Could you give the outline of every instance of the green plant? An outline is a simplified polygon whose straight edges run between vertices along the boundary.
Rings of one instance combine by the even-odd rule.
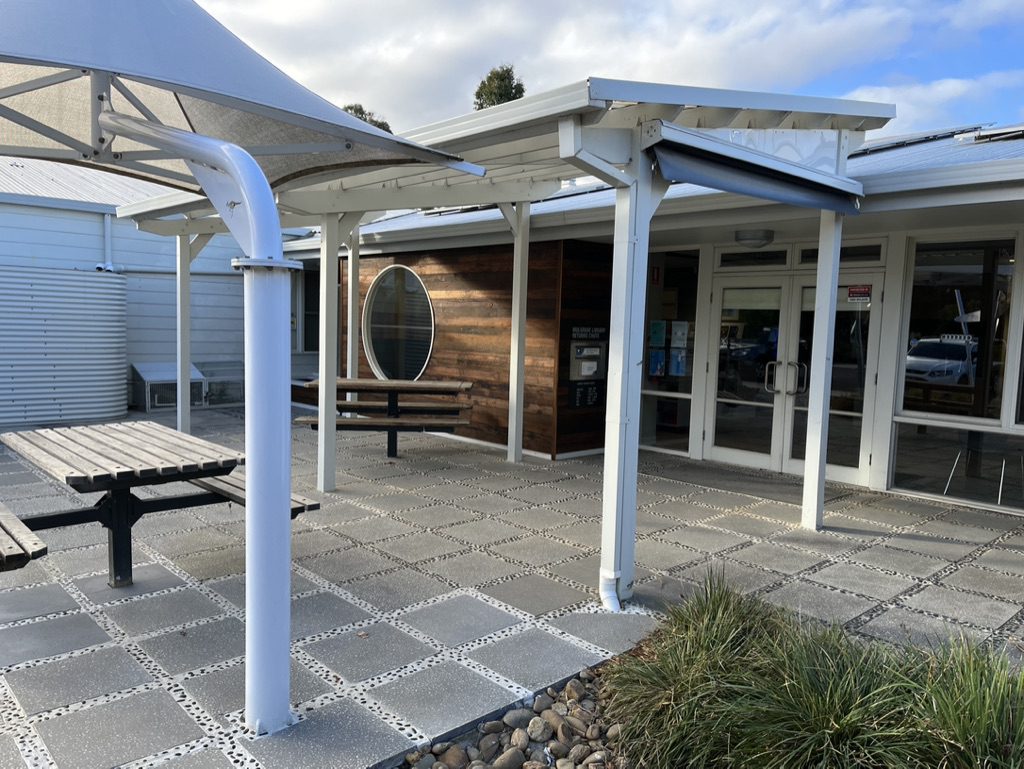
[[[920,685],[921,695],[918,701],[918,719],[931,738],[924,746],[923,758],[929,765],[945,769],[1014,769],[1024,766],[1024,670],[1012,670],[1006,656],[977,646],[962,639],[930,654]]]

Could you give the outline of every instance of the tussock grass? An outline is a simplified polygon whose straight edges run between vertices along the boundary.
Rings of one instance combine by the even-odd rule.
[[[925,769],[1005,769],[1024,767],[1024,673],[1012,670],[1006,657],[961,641],[931,651],[900,648],[847,636],[840,628],[801,623],[782,610],[729,590],[720,575],[709,574],[702,591],[682,606],[672,609],[662,627],[632,654],[621,657],[604,669],[605,715],[622,724],[621,748],[635,769]]]

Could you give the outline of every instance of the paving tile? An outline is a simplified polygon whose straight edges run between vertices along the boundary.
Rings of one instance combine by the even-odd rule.
[[[11,767],[11,769],[20,768],[29,764],[22,757],[14,737],[10,735],[0,733],[0,766],[7,767]]]
[[[8,628],[0,629],[0,668],[26,661],[48,657],[107,642],[111,640],[107,633],[88,615],[80,613]]]
[[[467,656],[531,691],[535,691],[562,681],[599,662],[600,657],[540,629],[530,629],[521,633],[495,641],[469,652]]]
[[[159,765],[163,769],[233,769],[234,765],[221,751],[211,748],[206,750],[177,757]]]
[[[762,588],[779,580],[779,574],[769,572],[717,558],[712,558],[704,563],[681,570],[678,576],[697,584],[703,584],[710,574],[721,576],[729,587],[741,593],[745,593]]]
[[[220,549],[177,556],[173,558],[177,566],[186,571],[199,580],[212,579],[230,575],[243,573],[245,569],[245,546],[240,544]]]
[[[361,543],[367,543],[411,533],[417,531],[412,525],[384,516],[377,516],[369,519],[337,524],[333,526],[336,531]]]
[[[922,534],[926,536],[946,538],[978,545],[988,543],[1000,536],[1004,532],[943,520],[932,520],[915,527],[907,533]]]
[[[842,510],[843,514],[851,517],[870,521],[892,527],[902,527],[912,525],[921,521],[922,515],[900,510],[894,510],[869,504],[860,504]]]
[[[978,556],[974,561],[979,565],[996,570],[1024,576],[1024,553],[1018,550],[1010,548],[994,547]]]
[[[891,535],[894,531],[893,527],[873,521],[865,521],[849,517],[842,513],[830,513],[825,515],[824,522],[824,529],[830,533],[867,542]]]
[[[107,530],[98,523],[90,523],[55,528],[45,530],[44,537],[50,553],[58,552],[65,549],[104,544],[108,541]],[[49,512],[75,507],[75,502],[66,498],[54,499],[57,504],[48,509],[37,512]],[[18,510],[19,514],[25,513],[23,503]]]
[[[291,604],[291,640],[302,638],[334,628],[343,626],[369,618],[370,614],[342,598],[331,593],[318,593],[292,599]]]
[[[166,533],[191,529],[205,528],[209,526],[195,514],[186,510],[155,513],[144,515],[133,527],[133,536],[148,541]],[[188,493],[188,489],[180,492],[175,492],[166,486],[160,491],[164,494],[175,493]],[[189,489],[194,490],[190,485]]]
[[[825,531],[812,531],[805,529],[796,529],[772,538],[773,542],[828,556],[836,556],[844,554],[857,547],[861,546],[861,542],[845,539]]]
[[[86,548],[72,549],[47,554],[47,565],[58,567],[67,577],[75,577],[86,574],[101,573],[107,573],[109,565],[108,547],[105,545]],[[136,567],[142,564],[149,563],[152,559],[138,548],[133,548],[133,566]]]
[[[897,534],[886,541],[889,546],[950,561],[958,560],[977,548],[977,544],[950,541],[939,539],[925,533],[908,531]]]
[[[437,650],[387,623],[377,623],[303,646],[305,651],[340,675],[346,684],[359,682],[405,666],[413,662],[433,656]]]
[[[961,568],[942,580],[943,584],[993,596],[1024,605],[1024,581],[1018,576],[1009,576],[992,572],[969,565]]]
[[[876,638],[903,645],[911,645],[924,648],[936,647],[955,639],[964,638],[974,643],[980,643],[988,636],[988,632],[962,626],[950,621],[913,612],[897,607],[888,609],[858,629],[861,632]]]
[[[228,668],[185,679],[182,684],[186,691],[208,712],[224,725],[229,723],[224,716],[242,709],[245,703],[245,662]],[[293,659],[290,665],[290,703],[296,705],[331,691],[331,686]]]
[[[789,609],[800,616],[808,616],[827,622],[844,623],[858,616],[876,605],[875,601],[850,595],[803,582],[795,582],[783,586],[762,596],[765,601]]]
[[[468,551],[456,555],[450,558],[419,564],[422,569],[464,587],[470,587],[522,572],[521,567],[484,553]]]
[[[511,542],[492,546],[491,549],[503,557],[523,562],[533,566],[540,566],[574,557],[580,555],[584,552],[582,548],[575,547],[558,542],[545,535],[535,535]]]
[[[660,575],[643,582],[638,582],[634,587],[633,594],[627,603],[645,607],[652,610],[664,613],[672,606],[677,606],[697,593],[701,589],[694,583]]]
[[[347,699],[335,702],[308,714],[304,720],[267,738],[260,739],[245,745],[246,750],[256,758],[264,769],[364,769],[369,766],[397,764],[393,760],[412,750],[415,744],[381,721],[356,702]]]
[[[302,566],[332,582],[340,584],[366,575],[395,568],[401,564],[374,552],[360,548],[351,548],[347,550],[298,560]]]
[[[243,623],[234,618],[227,618],[191,628],[185,631],[174,631],[139,642],[140,647],[169,673],[173,675],[237,657],[244,653],[245,645]]]
[[[600,548],[601,542],[601,529],[598,521],[586,524],[577,524],[573,526],[551,530],[548,534],[553,538],[558,538],[591,550]]]
[[[962,525],[992,529],[1002,533],[1017,529],[1024,525],[1024,519],[1017,515],[1010,515],[980,510],[966,509],[955,509],[944,515],[943,519]]]
[[[761,500],[749,508],[750,512],[758,516],[769,518],[783,523],[797,525],[801,522],[802,512],[799,506],[771,500]]]
[[[411,563],[453,553],[463,549],[464,545],[458,544],[430,532],[419,532],[376,544],[378,548]]]
[[[400,616],[402,621],[447,646],[454,647],[488,635],[516,624],[520,621],[516,616],[488,604],[472,596],[459,595]]]
[[[319,510],[304,513],[303,517],[309,522],[316,524],[330,526],[336,524],[368,517],[374,515],[372,511],[347,502],[335,501],[325,501]]]
[[[0,573],[0,591],[33,584],[54,582],[54,580],[41,565],[38,561],[31,561],[26,565],[18,569]],[[52,559],[53,555],[49,555],[47,559]]]
[[[520,510],[513,511],[502,517],[507,521],[536,530],[545,530],[577,524],[578,520],[570,515],[547,506],[541,505]]]
[[[729,514],[712,519],[707,522],[708,526],[727,530],[745,536],[766,538],[787,531],[790,527],[779,522],[742,514]]]
[[[245,575],[236,575],[225,579],[207,583],[207,586],[223,596],[237,607],[245,609]],[[291,594],[293,595],[313,590],[320,590],[319,586],[315,583],[299,574],[292,572],[290,579]]]
[[[915,595],[903,598],[902,602],[909,607],[985,627],[998,628],[1019,612],[1021,606],[1007,602],[991,599],[987,599],[938,586],[928,586]]]
[[[467,521],[475,518],[475,513],[446,504],[436,504],[412,510],[402,511],[395,513],[402,519],[427,528],[433,528],[446,527],[452,524]]]
[[[698,492],[690,497],[691,501],[708,506],[721,509],[732,509],[749,506],[760,500],[756,497],[715,489],[706,489]]]
[[[5,592],[0,595],[0,624],[72,610],[78,609],[79,605],[64,588],[56,584],[46,584],[39,586]]]
[[[590,518],[599,519],[602,512],[602,503],[599,497],[584,497],[573,498],[550,503],[548,506],[556,510],[570,514],[582,516]]]
[[[880,545],[850,555],[851,559],[861,563],[919,578],[926,578],[948,565],[946,561],[921,554]]]
[[[644,614],[612,613],[574,613],[550,620],[549,624],[615,654],[620,654],[632,648],[650,633],[659,624],[654,618]]]
[[[136,686],[153,680],[141,665],[121,648],[105,648],[77,656],[11,672],[6,675],[6,680],[25,712],[30,715]]]
[[[445,535],[453,537],[471,544],[483,546],[489,545],[499,541],[521,537],[528,532],[499,520],[489,519],[483,519],[447,526],[444,531]]]
[[[807,576],[807,579],[826,585],[882,600],[892,600],[895,596],[917,584],[914,580],[888,575],[859,565],[841,563],[832,565]]]
[[[535,615],[539,615],[591,599],[589,594],[538,575],[526,575],[498,584],[483,588],[482,592],[519,609]]]
[[[699,552],[676,544],[671,544],[651,539],[644,539],[636,542],[635,551],[637,562],[641,563],[650,568],[663,571],[671,569],[704,557]]]
[[[458,501],[459,505],[484,514],[501,514],[516,509],[530,507],[531,503],[513,499],[499,494],[486,494]]]
[[[388,493],[365,499],[364,506],[380,512],[394,512],[423,506],[429,502],[421,494],[401,493]]]
[[[346,548],[352,546],[349,541],[337,535],[333,529],[312,529],[312,530],[294,532],[291,541],[291,554],[293,559],[297,559]]]
[[[165,691],[157,690],[134,695],[125,699],[75,712],[36,724],[36,728],[58,766],[73,766],[77,769],[101,769],[135,760],[205,736],[203,731]]]
[[[794,574],[822,562],[822,556],[790,548],[771,542],[756,542],[747,547],[729,554],[729,558],[787,574]]]
[[[670,500],[652,505],[645,508],[644,512],[659,516],[677,523],[692,523],[705,520],[721,514],[721,511],[694,504],[687,498],[680,500]]]
[[[108,585],[109,574],[105,573],[75,580],[76,587],[94,603],[99,604],[163,590],[184,584],[182,580],[166,568],[158,564],[147,564],[133,569],[133,584],[125,587],[113,588]]]
[[[439,580],[408,568],[404,568],[387,574],[371,577],[346,584],[345,589],[357,597],[384,611],[394,611],[450,591],[450,586]]]
[[[196,590],[188,589],[152,597],[148,597],[108,607],[105,613],[130,636],[140,635],[166,627],[183,624],[197,620],[215,616],[222,613],[221,607]]]
[[[745,536],[720,531],[697,525],[699,526],[688,526],[677,531],[660,534],[659,537],[696,550],[707,553],[715,553],[750,541]]]

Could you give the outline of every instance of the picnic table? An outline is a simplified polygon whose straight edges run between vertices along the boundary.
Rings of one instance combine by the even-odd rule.
[[[82,493],[102,491],[102,497],[92,506],[22,518],[19,522],[32,531],[97,521],[108,529],[109,584],[114,588],[132,584],[132,527],[144,514],[218,503],[228,499],[244,503],[244,480],[223,477],[244,464],[244,454],[240,451],[183,433],[150,421],[130,421],[121,423],[42,429],[1,434],[0,441],[50,476]],[[177,481],[188,482],[204,490],[192,493],[140,498],[132,492],[137,487],[160,485]],[[294,518],[297,498],[302,509],[316,509],[318,503],[293,496],[292,513]]]
[[[458,427],[470,425],[463,412],[471,408],[471,403],[459,397],[472,389],[472,382],[445,380],[408,380],[357,378],[338,378],[335,385],[338,395],[337,408],[341,413],[335,417],[335,427],[339,430],[381,430],[387,432],[387,457],[397,457],[397,435],[399,431],[428,431],[449,432]],[[383,395],[386,400],[348,401],[342,396],[348,393]],[[402,397],[409,396],[448,396],[449,401],[408,401]],[[296,422],[310,425],[317,430],[318,416],[297,417]],[[316,389],[320,387],[319,379],[304,384],[305,388]]]

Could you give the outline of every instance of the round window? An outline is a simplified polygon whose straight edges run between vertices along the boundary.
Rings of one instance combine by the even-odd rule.
[[[413,271],[403,265],[393,265],[382,271],[374,280],[368,292],[364,307],[362,329],[365,351],[371,367],[377,378],[416,380],[426,368],[432,348],[434,333],[433,309],[424,284]]]

